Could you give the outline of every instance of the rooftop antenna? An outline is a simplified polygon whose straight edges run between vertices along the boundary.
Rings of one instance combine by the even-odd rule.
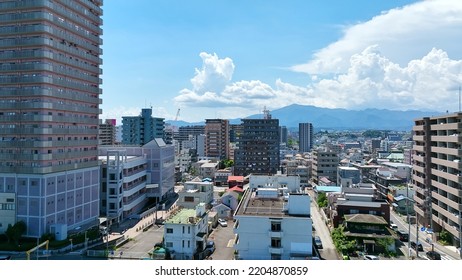
[[[266,107],[265,105],[264,108],[263,112],[264,116],[264,119],[271,119],[271,116],[270,112]]]

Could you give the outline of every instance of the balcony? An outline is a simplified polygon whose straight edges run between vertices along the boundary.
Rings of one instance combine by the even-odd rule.
[[[431,147],[431,152],[438,153],[440,153],[450,155],[458,156],[458,157],[462,156],[462,151],[459,149],[452,148],[438,147]]]
[[[461,189],[457,189],[449,186],[445,184],[438,182],[434,180],[432,180],[432,185],[437,188],[441,190],[445,191],[453,195],[460,197],[462,197],[462,191]]]
[[[282,230],[278,231],[274,231],[270,230],[268,232],[268,236],[271,238],[283,238],[284,234]]]
[[[268,249],[269,247],[269,253],[272,254],[277,254],[282,255],[283,253],[283,247],[273,247],[269,246]]]

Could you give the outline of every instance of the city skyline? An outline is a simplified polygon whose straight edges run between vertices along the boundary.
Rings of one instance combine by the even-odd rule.
[[[290,3],[253,1],[249,3],[209,3],[205,1],[182,3],[155,1],[137,1],[137,5],[127,6],[121,1],[111,1],[104,4],[103,67],[103,111],[101,118],[116,118],[120,122],[121,116],[136,116],[142,108],[153,107],[153,116],[174,120],[177,110],[182,109],[178,119],[193,122],[213,118],[233,118],[262,113],[264,106],[271,110],[295,103],[330,108],[360,109],[369,108],[418,109],[445,111],[457,111],[458,87],[461,81],[462,55],[456,39],[462,35],[462,23],[457,14],[462,11],[462,3],[449,0],[431,1],[391,1],[381,2],[357,1],[353,3],[296,1]]]

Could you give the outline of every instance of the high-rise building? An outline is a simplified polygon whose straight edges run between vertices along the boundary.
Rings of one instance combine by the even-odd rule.
[[[156,138],[161,138],[165,140],[165,132],[164,134],[165,123],[163,118],[152,117],[152,108],[144,108],[139,116],[126,116],[122,117],[122,143],[126,145],[137,145],[142,146],[148,143]]]
[[[99,127],[99,145],[115,145],[116,143],[116,120],[114,119],[106,119],[105,122],[100,124]]]
[[[313,146],[313,125],[310,123],[299,123],[299,150],[301,153],[306,152],[310,152]]]
[[[206,140],[205,145],[205,155],[210,158],[227,159],[229,158],[229,121],[222,119],[206,119],[205,132]]]
[[[288,141],[288,130],[286,126],[280,126],[280,139],[281,137],[280,142],[283,143],[287,143]]]
[[[26,237],[40,237],[43,233],[51,232],[59,225],[60,229],[67,230],[98,221],[99,211],[99,191],[100,185],[98,159],[98,130],[102,88],[100,89],[102,29],[102,0],[91,0],[60,1],[42,0],[38,1],[0,1],[0,8],[0,167],[0,199],[7,195],[8,211],[0,210],[0,234],[13,222],[24,221],[27,227]]]
[[[461,152],[462,136],[462,112],[439,116],[416,119],[413,129],[413,170],[411,187],[415,189],[414,199],[416,203],[414,207],[418,224],[431,228],[438,233],[443,229],[451,234],[456,246],[460,246],[462,242],[462,172]]]
[[[280,146],[279,123],[279,119],[272,119],[269,114],[265,114],[265,119],[242,119],[243,133],[239,141],[237,150],[235,150],[235,167],[234,174],[244,176],[251,174],[261,174],[265,175],[272,174],[276,174],[280,166]]]

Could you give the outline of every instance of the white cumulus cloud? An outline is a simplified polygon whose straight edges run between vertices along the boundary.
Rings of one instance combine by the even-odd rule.
[[[236,117],[237,113],[254,114],[260,112],[264,106],[271,110],[292,104],[312,105],[320,107],[353,109],[380,108],[403,110],[416,109],[442,111],[456,111],[458,107],[458,88],[462,83],[462,48],[458,38],[462,38],[462,1],[442,0],[429,0],[384,12],[366,22],[347,27],[342,38],[317,52],[310,62],[292,67],[293,71],[307,73],[311,78],[307,77],[307,85],[295,85],[276,79],[272,85],[256,80],[232,81],[235,68],[232,58],[220,58],[215,54],[201,53],[202,69],[196,69],[195,75],[191,80],[192,88],[181,90],[174,100],[181,107],[204,107],[219,112],[221,117]]]
[[[314,53],[312,60],[304,64],[296,65],[290,68],[294,71],[312,74],[339,73],[345,72],[349,66],[350,57],[361,52],[366,48],[372,45],[379,45],[384,55],[399,64],[404,65],[409,61],[425,55],[430,49],[435,48],[443,49],[449,53],[456,53],[460,55],[460,44],[458,38],[462,38],[462,0],[427,0],[384,12],[368,21],[350,26],[344,27],[344,35],[341,39]]]

